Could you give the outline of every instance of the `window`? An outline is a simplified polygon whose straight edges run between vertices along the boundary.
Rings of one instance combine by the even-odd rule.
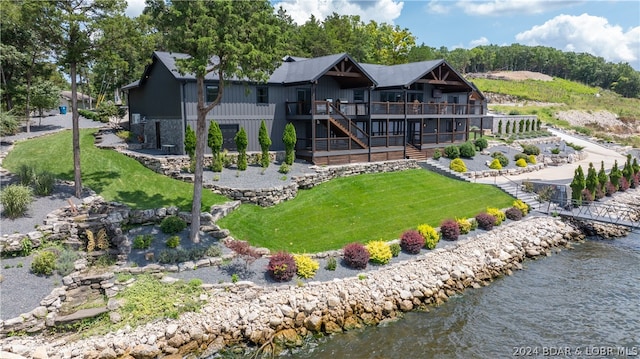
[[[354,98],[354,102],[364,102],[365,100],[364,90],[360,89],[358,90],[354,90],[353,94]]]
[[[218,95],[219,91],[219,89],[217,85],[207,85],[205,88],[205,99],[206,103],[211,103],[215,101]]]
[[[223,149],[231,151],[236,151],[237,149],[234,138],[236,134],[239,130],[239,124],[221,124],[220,127],[223,138]]]
[[[380,101],[385,102],[402,102],[403,100],[402,92],[392,92],[384,91],[380,93]]]
[[[256,92],[256,102],[259,104],[268,104],[268,87],[257,87]]]

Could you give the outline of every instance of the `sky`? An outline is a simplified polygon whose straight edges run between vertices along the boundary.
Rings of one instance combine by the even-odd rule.
[[[640,1],[634,0],[490,0],[486,1],[470,0],[424,0],[420,1],[380,0],[270,0],[277,10],[281,5],[297,24],[303,24],[312,14],[321,20],[335,12],[341,15],[359,15],[364,22],[375,21],[379,23],[387,23],[408,29],[416,38],[416,45],[424,44],[436,48],[445,46],[450,50],[457,48],[469,49],[481,45],[507,45],[518,43],[523,45],[552,47],[564,51],[585,52],[615,63],[626,62],[640,72]],[[138,16],[144,7],[144,0],[129,0],[128,16]]]

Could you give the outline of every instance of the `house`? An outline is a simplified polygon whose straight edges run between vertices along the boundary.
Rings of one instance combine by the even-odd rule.
[[[96,100],[88,95],[78,92],[76,97],[77,99],[77,104],[79,109],[91,109]],[[60,91],[60,106],[66,106],[69,112],[71,111],[72,105],[71,107],[73,97],[71,91]]]
[[[423,158],[438,148],[468,140],[471,120],[482,120],[486,113],[486,100],[480,91],[467,81],[444,60],[437,60],[389,66],[357,63],[346,53],[314,58],[286,57],[266,83],[258,84],[232,79],[220,104],[208,114],[207,119],[218,121],[224,140],[223,149],[236,150],[233,138],[241,126],[246,130],[249,138],[248,151],[259,151],[258,132],[261,120],[265,120],[273,143],[270,150],[281,151],[285,149],[281,139],[285,125],[289,122],[294,124],[297,134],[296,156],[317,164],[334,164],[410,158]],[[164,145],[174,145],[178,153],[184,153],[184,134],[187,124],[195,129],[197,98],[196,80],[192,74],[180,74],[176,66],[176,60],[189,55],[154,51],[152,62],[146,69],[141,79],[124,87],[128,99],[131,131],[143,137],[146,147],[160,148]],[[217,96],[218,80],[212,73],[205,77],[205,101],[212,101]]]

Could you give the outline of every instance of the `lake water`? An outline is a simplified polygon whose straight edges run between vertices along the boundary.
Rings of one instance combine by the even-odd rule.
[[[408,312],[401,320],[384,326],[370,327],[324,338],[290,355],[289,358],[377,358],[502,358],[522,356],[571,357],[607,357],[611,358],[640,357],[640,233],[636,232],[625,238],[613,240],[590,240],[545,258],[524,263],[525,269],[497,280],[489,286],[478,289],[467,289],[463,294],[451,299],[443,305],[426,312]]]

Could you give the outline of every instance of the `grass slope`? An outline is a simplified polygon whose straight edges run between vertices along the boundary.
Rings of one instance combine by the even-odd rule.
[[[83,185],[92,189],[109,201],[117,201],[136,209],[146,209],[173,206],[190,211],[193,193],[193,185],[158,174],[146,168],[135,160],[112,150],[100,149],[94,146],[93,129],[81,130],[81,165]],[[28,164],[42,170],[51,171],[58,179],[73,180],[72,134],[70,130],[59,133],[18,143],[2,163],[4,167],[15,173],[21,164]],[[226,198],[207,190],[203,192],[202,208],[207,210],[213,204],[226,202]]]
[[[379,239],[388,240],[399,237],[404,230],[414,228],[423,223],[438,226],[442,219],[457,217],[472,217],[489,207],[510,207],[514,199],[493,186],[467,183],[455,180],[424,170],[417,169],[399,172],[361,175],[333,180],[309,190],[299,191],[296,198],[273,207],[263,208],[253,205],[244,205],[218,223],[221,227],[230,229],[234,238],[250,241],[253,245],[299,253],[323,251],[340,248],[353,241],[366,242]]]

